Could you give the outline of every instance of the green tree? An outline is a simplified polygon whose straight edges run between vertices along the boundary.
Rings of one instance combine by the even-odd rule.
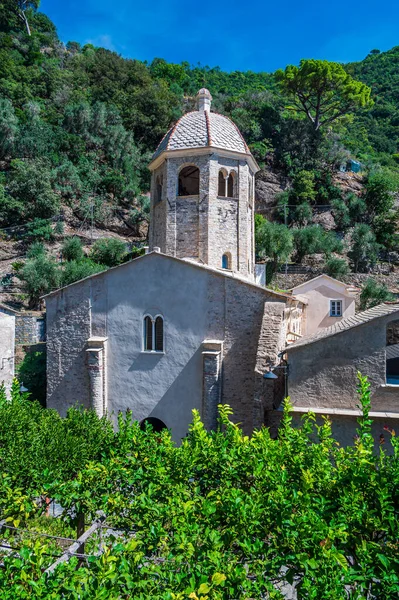
[[[304,114],[312,124],[315,131],[319,130],[320,128],[340,119],[359,108],[371,107],[374,103],[371,99],[371,89],[359,81],[354,80],[339,63],[330,62],[325,60],[302,59],[299,67],[291,65],[287,66],[285,70],[277,70],[276,77],[282,91],[294,100],[293,110],[300,114]]]
[[[280,263],[288,259],[293,249],[293,239],[291,231],[284,225],[268,221],[261,215],[255,215],[255,250],[257,255],[261,258],[267,258],[271,259],[271,269],[273,274],[276,271]]]
[[[29,294],[29,303],[31,308],[35,308],[38,306],[40,297],[58,287],[60,279],[58,265],[53,259],[44,255],[40,255],[35,258],[27,260],[18,277],[22,280],[24,289]]]
[[[8,15],[12,15],[17,18],[17,20],[21,22],[26,30],[28,36],[31,36],[31,32],[28,20],[27,14],[26,14],[28,10],[36,11],[38,8],[40,0],[3,0],[3,5],[2,3],[1,9],[4,14],[5,19],[7,19]]]
[[[362,223],[356,225],[353,230],[351,235],[350,248],[348,255],[353,264],[353,268],[354,272],[365,272],[369,267],[374,265],[377,261],[380,248],[379,244],[376,241],[375,235],[371,229],[367,224]]]
[[[59,197],[54,192],[52,188],[51,175],[50,171],[42,161],[24,161],[16,160],[12,162],[12,169],[10,175],[10,182],[8,185],[8,191],[16,201],[20,202],[23,207],[23,213],[19,218],[26,220],[37,218],[47,218],[56,214],[59,209]]]
[[[114,238],[100,238],[93,245],[90,255],[91,260],[98,264],[112,267],[122,263],[127,253],[126,244],[122,241]]]
[[[360,296],[360,309],[365,310],[387,301],[395,301],[395,296],[392,294],[384,283],[378,283],[374,278],[368,278],[365,284],[362,288]]]
[[[4,98],[5,99],[0,99],[0,158],[4,159],[12,152],[18,131],[18,121],[12,104],[9,100]]]

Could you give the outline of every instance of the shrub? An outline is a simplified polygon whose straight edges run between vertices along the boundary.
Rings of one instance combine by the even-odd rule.
[[[52,227],[51,222],[46,219],[42,219],[36,218],[30,223],[26,226],[25,231],[25,238],[29,241],[52,241],[54,236]]]
[[[303,228],[296,228],[292,229],[296,258],[300,263],[306,255],[314,254],[320,251],[322,236],[323,238],[323,229],[318,225],[313,225]]]
[[[325,270],[326,274],[332,277],[337,278],[344,277],[348,274],[349,270],[349,266],[345,259],[340,258],[336,257],[331,257],[326,261],[325,266]]]
[[[90,255],[91,260],[101,265],[105,265],[111,267],[118,265],[122,262],[127,252],[126,245],[123,241],[113,238],[103,238],[96,241],[93,246]]]
[[[27,254],[27,258],[32,259],[32,258],[36,258],[39,256],[45,255],[46,251],[43,243],[41,242],[34,242],[29,248]]]
[[[63,258],[67,261],[80,261],[84,258],[84,254],[81,240],[77,237],[70,237],[65,239],[63,243],[61,251]]]
[[[360,296],[360,306],[361,310],[365,310],[373,307],[386,301],[394,301],[395,297],[389,290],[385,284],[379,284],[376,280],[372,278],[368,278],[365,285],[362,289]]]
[[[88,259],[85,259],[80,261],[71,260],[63,265],[62,272],[60,276],[60,285],[63,287],[82,279],[102,271],[106,269],[105,265],[100,265]]]

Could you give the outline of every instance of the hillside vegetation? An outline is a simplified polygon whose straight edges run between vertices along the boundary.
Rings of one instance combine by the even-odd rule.
[[[65,236],[75,233],[81,223],[89,222],[106,233],[116,219],[123,227],[123,235],[143,242],[149,217],[149,158],[167,129],[180,115],[193,108],[198,89],[206,85],[213,95],[213,109],[234,119],[263,170],[272,171],[289,182],[284,191],[274,195],[267,221],[258,220],[258,255],[272,261],[274,268],[287,257],[300,262],[315,254],[323,255],[325,268],[333,275],[343,275],[350,270],[368,272],[381,260],[396,261],[398,248],[396,192],[399,188],[399,104],[397,92],[399,88],[399,46],[384,54],[375,50],[363,61],[342,67],[325,61],[305,61],[301,67],[288,67],[285,73],[224,72],[217,68],[168,63],[157,57],[150,64],[124,58],[108,50],[71,41],[66,44],[60,41],[54,24],[30,2],[23,19],[12,8],[19,4],[11,0],[0,6],[0,223],[5,241],[18,244],[18,253],[24,257],[33,242],[44,241],[47,249],[40,258],[44,275],[54,269],[54,242],[58,252]],[[342,83],[329,96],[332,108],[319,129],[304,115],[294,97],[293,79],[299,75],[299,85],[313,85],[301,72],[314,67],[330,74]],[[336,171],[350,158],[359,160],[363,166],[360,191],[353,193],[337,184]],[[61,284],[62,277],[50,277],[31,295],[22,264],[14,271],[0,270],[0,278],[19,276],[33,304],[42,292]],[[85,267],[70,269],[67,282],[99,269],[87,247],[83,256]],[[276,237],[269,230],[278,224],[287,245],[277,248],[269,243]],[[325,207],[330,217],[329,226],[315,221],[315,208]],[[29,272],[36,271],[37,263],[32,263]],[[27,262],[39,259],[31,255]]]

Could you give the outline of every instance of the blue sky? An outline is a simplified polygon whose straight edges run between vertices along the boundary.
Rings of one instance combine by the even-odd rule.
[[[219,66],[224,70],[272,71],[298,62],[302,58],[320,58],[342,62],[362,60],[373,47],[384,51],[399,44],[399,2],[395,0],[375,0],[326,2],[285,0],[222,1],[200,0],[193,2],[177,0],[132,1],[128,0],[75,0],[42,0],[41,9],[55,22],[61,39],[65,42],[71,40],[106,47],[126,57],[150,61],[155,57],[161,57],[171,62],[187,61],[193,64]]]

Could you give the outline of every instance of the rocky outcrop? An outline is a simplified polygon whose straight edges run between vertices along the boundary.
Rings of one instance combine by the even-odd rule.
[[[275,206],[277,195],[287,190],[290,186],[290,179],[277,171],[268,168],[259,172],[256,177],[255,192],[255,211],[265,216],[269,214],[270,216],[270,209]]]

